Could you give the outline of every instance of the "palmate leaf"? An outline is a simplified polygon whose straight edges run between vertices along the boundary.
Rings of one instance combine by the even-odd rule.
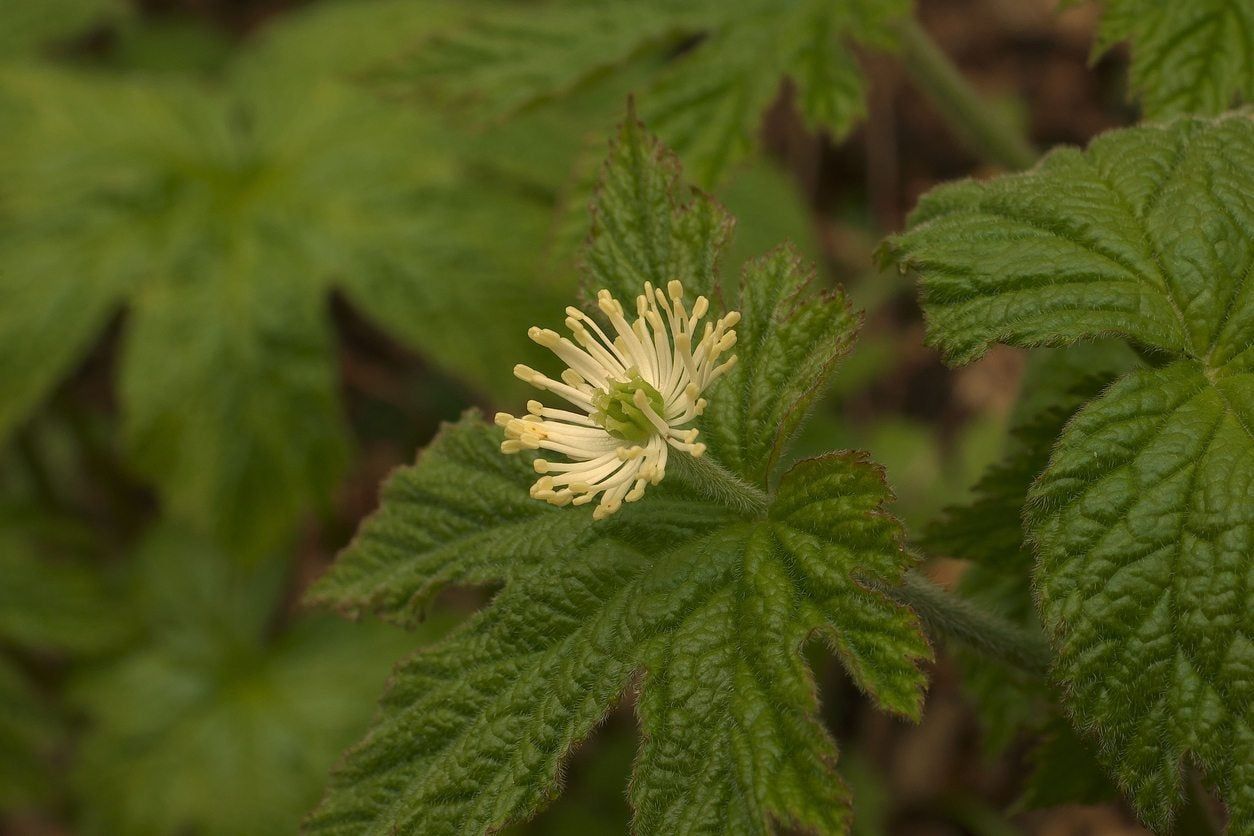
[[[1142,102],[1147,117],[1160,118],[1185,114],[1213,115],[1230,108],[1238,98],[1254,99],[1254,7],[1243,0],[1196,0],[1186,3],[1174,3],[1167,0],[1102,0],[1104,11],[1096,49],[1099,54],[1122,40],[1131,42],[1130,89]]]
[[[842,833],[849,819],[848,799],[831,767],[837,751],[814,716],[815,694],[799,650],[813,632],[825,638],[861,686],[889,710],[917,717],[922,677],[915,664],[929,652],[910,614],[864,584],[894,582],[905,566],[897,523],[880,510],[887,496],[879,469],[847,453],[803,462],[782,483],[769,519],[742,523],[718,507],[666,490],[595,525],[587,509],[554,509],[525,498],[532,475],[522,466],[500,467],[497,432],[473,416],[445,430],[416,466],[393,477],[380,511],[314,592],[314,600],[356,608],[362,606],[363,575],[375,581],[369,605],[386,616],[408,621],[415,605],[446,581],[508,580],[491,606],[444,642],[404,663],[383,702],[383,717],[336,774],[329,796],[306,824],[312,833],[414,832],[474,834],[529,817],[558,791],[561,763],[644,670],[639,709],[645,739],[631,790],[637,830],[644,833],[767,832],[772,821]]]
[[[735,3],[616,0],[592,5],[557,2],[524,10],[488,7],[477,20],[444,33],[403,62],[397,73],[404,82],[433,86],[449,98],[471,104],[480,118],[501,118],[535,102],[565,95],[589,78],[638,56],[659,54],[699,35],[701,40],[655,73],[640,89],[642,114],[651,127],[685,159],[691,177],[706,186],[715,182],[755,145],[762,112],[777,96],[783,78],[795,84],[800,110],[811,125],[843,137],[865,112],[862,73],[853,52],[853,44],[891,45],[892,22],[909,11],[909,4],[898,0],[790,0],[786,3],[748,2]]]
[[[1254,122],[1243,112],[1212,121],[1192,120],[1115,132],[1096,140],[1087,151],[1056,151],[1031,172],[994,181],[942,188],[922,202],[909,232],[889,242],[890,256],[920,272],[931,340],[957,362],[975,358],[994,340],[1029,346],[1114,334],[1140,347],[1157,365],[1126,375],[1072,418],[1030,495],[1029,532],[1040,557],[1034,575],[1041,615],[1058,653],[1056,672],[1077,727],[1097,734],[1105,761],[1144,818],[1157,827],[1170,822],[1180,797],[1184,764],[1199,765],[1228,805],[1235,833],[1254,826],[1254,678],[1254,614],[1248,586],[1254,527],[1254,265]]]
[[[841,290],[819,292],[813,289],[814,275],[790,246],[784,246],[745,266],[737,296],[725,295],[730,305],[745,315],[738,327],[740,360],[725,384],[715,392],[708,425],[712,441],[725,451],[725,464],[752,482],[766,484],[787,445],[838,362],[848,352],[861,325],[861,314],[855,315]]]
[[[392,657],[415,639],[385,625],[351,625],[326,618],[302,617],[278,629],[273,611],[281,602],[281,570],[245,572],[210,544],[177,528],[164,526],[148,533],[135,558],[135,594],[119,605],[146,625],[148,637],[114,662],[79,670],[71,684],[71,701],[86,720],[71,776],[79,797],[82,832],[132,834],[294,832],[337,752],[363,728],[369,716],[368,699],[384,681]]]
[[[169,82],[83,78],[49,72],[8,72],[0,82],[19,104],[21,116],[0,140],[1,285],[6,299],[0,320],[0,435],[24,418],[91,345],[112,316],[127,310],[119,378],[124,427],[135,463],[159,485],[171,508],[243,550],[260,552],[286,534],[297,514],[326,497],[344,462],[345,448],[327,304],[333,286],[390,332],[446,369],[483,388],[509,377],[496,363],[500,349],[475,322],[533,323],[550,283],[517,280],[540,262],[526,252],[548,220],[546,204],[506,190],[495,200],[470,202],[459,195],[464,182],[448,138],[423,119],[327,79],[267,85],[255,65],[235,85],[216,90]]]
[[[818,719],[817,694],[800,651],[812,636],[823,639],[859,685],[889,712],[918,717],[923,679],[917,664],[931,654],[911,611],[891,601],[880,588],[897,582],[910,561],[900,546],[901,525],[883,510],[890,496],[881,470],[859,454],[843,453],[802,461],[785,474],[764,514],[735,513],[671,477],[607,519],[593,522],[591,507],[556,508],[530,499],[526,491],[535,476],[525,460],[500,455],[500,432],[472,414],[444,430],[411,468],[399,470],[384,489],[381,507],[309,596],[317,603],[412,624],[429,598],[445,584],[505,584],[490,605],[442,642],[402,663],[383,699],[381,716],[365,740],[349,752],[322,804],[305,823],[309,833],[482,833],[530,818],[560,791],[563,763],[617,702],[634,696],[643,738],[629,793],[637,833],[769,833],[788,827],[829,834],[848,831],[849,796],[834,771],[837,749]],[[731,220],[702,193],[684,193],[675,158],[629,119],[612,148],[595,204],[593,232],[586,257],[589,287],[607,284],[621,293],[678,277],[709,289]],[[745,282],[765,285],[742,299],[746,320],[774,318],[781,285],[803,295],[806,277],[789,254],[767,258],[776,275],[749,266]],[[805,317],[782,317],[769,344],[743,346],[749,361],[762,351],[761,373],[783,377],[775,363],[795,360],[772,349],[824,332]],[[772,438],[786,436],[761,416],[779,415],[760,399],[774,393],[748,387],[743,396],[747,411]],[[838,324],[852,325],[843,304],[828,312]],[[823,364],[804,373],[818,379],[832,370]],[[805,393],[822,380],[805,379]]]

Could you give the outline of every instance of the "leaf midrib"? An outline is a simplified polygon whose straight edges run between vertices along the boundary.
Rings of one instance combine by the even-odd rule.
[[[638,658],[644,656],[640,649],[680,628],[699,612],[710,599],[726,587],[725,583],[708,585],[698,600],[672,625],[641,638],[636,644]],[[461,730],[436,751],[427,754],[427,763],[417,777],[409,778],[405,783],[413,790],[436,768],[439,755],[463,740],[482,723],[486,712],[480,712]],[[638,594],[642,582],[659,564],[655,559],[636,579],[623,587],[597,609],[597,616],[602,615],[614,607],[620,606],[634,594]],[[397,812],[425,800],[419,791],[399,795],[388,807],[385,813],[376,817],[376,826],[398,821]],[[559,642],[537,653],[547,659],[557,656],[573,641],[577,641],[592,618],[578,625]],[[618,690],[619,694],[633,673],[640,668],[641,662],[639,658]],[[725,528],[699,539],[709,539],[725,532]],[[484,797],[485,787],[473,796],[476,802]],[[734,568],[734,561],[728,561],[728,570]],[[499,694],[493,702],[500,703]],[[383,833],[375,828],[370,832]],[[695,547],[698,541],[688,545]]]

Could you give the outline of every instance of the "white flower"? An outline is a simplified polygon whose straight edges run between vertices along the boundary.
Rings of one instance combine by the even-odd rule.
[[[628,324],[622,304],[606,290],[599,291],[597,302],[617,335],[611,340],[593,318],[574,307],[568,307],[566,323],[576,342],[548,329],[530,328],[529,338],[554,352],[568,367],[556,381],[520,363],[513,372],[521,380],[562,397],[579,411],[552,408],[532,399],[523,418],[498,412],[495,422],[504,428],[506,437],[500,448],[507,454],[536,448],[563,454],[569,461],[534,460],[535,471],[543,475],[531,487],[531,495],[555,505],[586,504],[603,494],[593,518],[601,519],[643,496],[647,484],[657,484],[664,477],[669,447],[699,458],[706,446],[696,441],[699,430],[686,426],[702,413],[708,402],[700,395],[735,364],[735,354],[719,364],[718,359],[737,342],[733,328],[741,316],[732,311],[713,324],[706,323],[694,347],[698,326],[710,307],[708,299],[698,296],[690,313],[685,309],[681,282],[670,281],[666,293],[648,283],[637,300],[637,318]]]

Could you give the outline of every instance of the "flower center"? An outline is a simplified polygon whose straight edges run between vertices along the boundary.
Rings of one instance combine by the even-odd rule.
[[[636,391],[642,391],[649,405],[658,416],[662,416],[665,405],[663,397],[654,387],[645,381],[633,370],[628,373],[628,380],[624,382],[611,381],[609,391],[601,392],[592,397],[596,411],[590,416],[612,436],[637,443],[644,443],[657,429],[642,409],[635,404]]]

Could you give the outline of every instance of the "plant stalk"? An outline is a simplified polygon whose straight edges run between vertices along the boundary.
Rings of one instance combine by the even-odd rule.
[[[680,479],[694,488],[705,497],[746,515],[755,517],[764,514],[770,503],[770,497],[766,492],[744,480],[713,459],[708,453],[696,458],[688,455],[675,455],[672,460]]]
[[[1038,154],[1024,135],[996,112],[994,108],[973,89],[954,64],[915,20],[906,17],[897,25],[900,42],[900,58],[910,79],[925,94],[962,140],[970,149],[984,158],[1016,170],[1030,168],[1038,158]]]
[[[902,585],[883,588],[890,596],[914,609],[930,634],[950,637],[976,650],[1031,673],[1043,676],[1047,673],[1051,656],[1048,646],[1042,638],[943,589],[919,573],[912,571],[905,574]],[[764,491],[739,477],[707,454],[697,458],[685,455],[676,456],[673,463],[677,477],[709,499],[747,516],[757,517],[766,513],[771,497]]]
[[[1023,629],[1001,617],[981,609],[968,600],[947,591],[916,571],[905,573],[902,585],[897,587],[885,587],[885,591],[896,600],[910,606],[921,618],[929,634],[947,636],[985,654],[1033,674],[1044,676],[1048,671],[1051,655],[1048,646],[1042,637]]]

